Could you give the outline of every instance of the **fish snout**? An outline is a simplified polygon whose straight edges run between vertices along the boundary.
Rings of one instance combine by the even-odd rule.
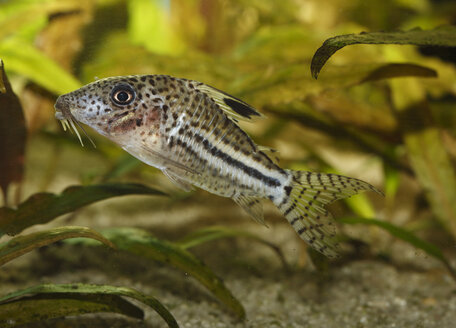
[[[66,117],[67,119],[70,114],[70,108],[69,102],[66,96],[67,95],[62,95],[58,97],[54,106],[56,112],[55,113],[55,118],[59,120],[65,119]]]

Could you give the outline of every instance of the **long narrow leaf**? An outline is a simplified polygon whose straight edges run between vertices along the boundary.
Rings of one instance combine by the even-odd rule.
[[[27,133],[23,109],[18,97],[13,91],[11,85],[5,72],[2,60],[0,58],[0,159],[0,187],[3,194],[4,204],[7,205],[8,201],[8,187],[12,182],[20,183],[23,177],[24,165],[24,158],[26,138]]]
[[[312,76],[316,79],[325,63],[333,54],[347,45],[360,44],[391,44],[406,45],[429,46],[437,46],[456,47],[456,26],[443,26],[432,30],[427,30],[415,29],[407,31],[379,32],[372,32],[366,33],[341,35],[327,39],[314,55],[311,64],[311,70]]]
[[[59,216],[73,211],[89,204],[102,200],[118,196],[129,195],[166,195],[160,191],[140,184],[107,183],[105,184],[82,186],[72,186],[67,188],[59,195],[48,193],[39,193],[35,194],[19,205],[17,209],[8,208],[6,207],[0,208],[0,235],[7,234],[14,235],[33,225],[46,223]]]
[[[37,248],[48,245],[57,241],[70,238],[79,238],[77,237],[90,238],[96,240],[110,247],[115,248],[115,246],[108,240],[97,232],[87,227],[82,227],[69,226],[65,227],[61,227],[16,237],[7,242],[0,245],[0,266],[20,256]]]
[[[359,224],[374,225],[379,227],[385,230],[394,236],[412,245],[413,246],[422,250],[431,256],[442,262],[448,270],[452,277],[456,280],[456,272],[449,262],[445,257],[442,252],[438,247],[419,238],[412,233],[400,227],[394,225],[388,222],[378,220],[374,219],[358,218],[353,218],[350,217],[346,218],[342,218],[338,219],[339,222],[347,224]]]
[[[154,237],[149,233],[143,230],[134,228],[113,228],[101,232],[105,237],[115,244],[118,249],[128,252],[147,259],[169,264],[178,269],[194,277],[238,317],[244,320],[245,316],[245,311],[242,305],[232,294],[227,288],[221,279],[207,266],[192,254],[179,245],[163,240],[158,239]],[[94,245],[91,240],[70,240],[69,243],[82,243],[88,245]]]
[[[135,305],[125,300],[123,297],[131,298],[141,302],[151,307],[165,320],[169,327],[174,328],[179,327],[175,319],[169,311],[155,298],[141,293],[131,288],[102,285],[78,284],[44,284],[17,291],[0,298],[0,325],[11,327],[27,323],[36,322],[52,318],[89,313],[109,312],[120,313],[138,319],[143,319],[144,314],[142,310]]]
[[[1,59],[8,64],[8,69],[17,73],[24,75],[34,82],[52,92],[58,94],[66,93],[81,87],[81,83],[73,76],[44,54],[30,44],[17,39],[12,38],[0,43],[0,49]]]
[[[112,229],[102,233],[103,235],[110,240],[120,249],[149,259],[171,264],[173,266],[191,275],[207,288],[224,304],[240,318],[245,318],[245,310],[241,304],[231,293],[224,284],[222,280],[214,274],[212,270],[192,254],[179,246],[166,241],[155,238],[148,233],[137,229],[125,228],[127,229]]]
[[[268,241],[252,233],[245,231],[236,229],[232,229],[228,227],[218,226],[214,226],[212,227],[204,228],[190,234],[182,239],[178,243],[182,248],[186,249],[194,247],[198,245],[218,239],[225,238],[245,237],[252,240],[256,241],[269,247],[276,253],[283,265],[286,270],[289,270],[288,265],[282,252],[279,247]]]

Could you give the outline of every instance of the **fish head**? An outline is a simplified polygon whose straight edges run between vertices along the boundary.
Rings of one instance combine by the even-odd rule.
[[[133,112],[139,107],[142,101],[138,96],[137,83],[137,78],[133,77],[114,77],[102,79],[89,84],[69,93],[59,96],[55,105],[55,117],[60,120],[75,120],[90,126],[105,135],[107,125],[123,117],[128,113]]]
[[[60,96],[57,100],[55,106],[55,117],[62,121],[62,125],[66,121],[85,124],[91,127],[101,134],[120,144],[120,139],[131,138],[131,134],[145,128],[143,122],[148,124],[149,131],[157,128],[155,124],[158,118],[158,113],[152,111],[154,107],[150,99],[142,96],[145,90],[151,86],[144,83],[147,76],[122,76],[118,77],[112,77],[99,80],[82,87],[74,91]]]

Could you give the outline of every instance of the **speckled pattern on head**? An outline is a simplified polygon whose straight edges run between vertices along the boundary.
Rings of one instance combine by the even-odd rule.
[[[317,250],[330,257],[336,257],[335,228],[324,205],[338,199],[347,197],[363,190],[379,191],[369,184],[360,180],[332,174],[290,171],[280,168],[268,155],[272,150],[257,146],[252,140],[236,123],[240,120],[252,121],[263,116],[253,108],[241,100],[200,82],[163,75],[136,75],[106,78],[87,85],[75,91],[59,97],[56,103],[56,118],[62,120],[74,120],[88,125],[120,146],[125,150],[145,163],[158,168],[177,185],[185,190],[190,190],[193,185],[224,197],[230,197],[258,222],[264,224],[261,199],[266,198],[272,200],[302,238]]]

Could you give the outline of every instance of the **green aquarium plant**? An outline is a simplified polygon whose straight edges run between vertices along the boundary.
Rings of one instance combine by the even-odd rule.
[[[236,320],[248,318],[247,325],[306,326],[305,317],[343,320],[335,308],[324,312],[325,297],[339,281],[333,277],[351,278],[352,265],[378,265],[388,259],[391,267],[401,273],[405,250],[418,250],[446,269],[446,276],[454,279],[454,241],[456,237],[455,118],[454,114],[456,70],[454,63],[456,29],[449,23],[456,6],[449,1],[354,1],[265,1],[69,0],[13,0],[0,3],[0,185],[4,202],[0,210],[0,257],[2,288],[0,295],[0,326],[10,327],[35,324],[69,316],[106,313],[124,315],[135,323],[153,320],[147,315],[150,309],[159,316],[157,325],[183,326],[181,303],[192,313],[194,302],[217,300],[220,309],[204,308],[214,324],[234,324],[221,319],[225,308]],[[385,199],[368,194],[342,200],[331,207],[340,231],[341,259],[331,262],[317,253],[302,252],[306,245],[280,228],[286,221],[267,206],[264,224],[271,226],[270,231],[243,218],[232,204],[222,202],[201,191],[182,192],[155,171],[88,129],[87,134],[97,146],[80,147],[74,135],[64,133],[55,118],[54,104],[59,96],[109,76],[162,74],[204,82],[249,104],[266,119],[250,124],[239,123],[242,129],[257,142],[280,150],[269,157],[283,168],[356,176],[372,183],[385,193]],[[96,267],[107,282],[98,283],[69,274],[62,268],[73,263],[72,255],[103,252],[104,259],[122,264],[121,255],[142,267],[142,274],[124,274],[120,284],[115,271]],[[375,301],[350,309],[350,325],[381,325],[394,317],[380,310],[384,303]],[[394,313],[413,312],[414,308],[427,309],[415,314],[422,318],[436,308],[448,309],[447,301],[429,297],[420,302],[394,303]],[[294,323],[292,313],[271,312],[268,304],[285,304],[290,298],[296,306],[309,303],[314,307]],[[251,306],[250,294],[242,294],[246,281],[270,293],[260,306]],[[219,245],[228,245],[232,269],[244,268],[232,277],[226,267],[215,267],[213,258],[226,257]],[[178,293],[169,302],[164,295],[177,278],[192,294],[185,297]],[[308,278],[307,271],[318,273],[321,278],[315,292],[296,284]],[[165,268],[164,286],[141,278]],[[53,275],[42,275],[44,259],[55,264]],[[257,267],[250,264],[252,249],[260,254]],[[78,273],[93,275],[81,260]],[[426,257],[415,256],[413,263],[428,262]],[[282,284],[276,295],[275,273]],[[30,275],[16,277],[17,267]],[[267,266],[270,261],[279,265],[279,271]],[[357,252],[357,246],[367,248],[369,252]],[[264,320],[258,312],[270,311]],[[318,294],[318,303],[312,303],[313,294]],[[49,254],[64,253],[57,260]],[[408,273],[419,272],[412,264]],[[203,294],[192,293],[202,286]],[[307,266],[309,257],[314,266]]]

